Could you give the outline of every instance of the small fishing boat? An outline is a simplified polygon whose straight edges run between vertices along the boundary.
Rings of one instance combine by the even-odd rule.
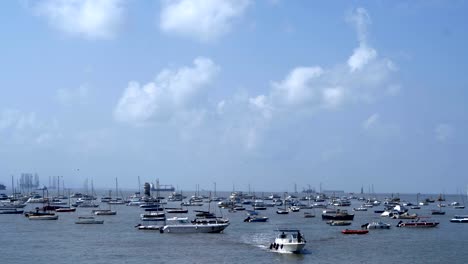
[[[397,227],[409,227],[422,228],[426,228],[435,227],[440,223],[436,222],[418,221],[405,222],[401,221],[400,221],[397,225]]]
[[[344,234],[359,234],[357,235],[367,234],[369,231],[365,229],[363,230],[358,230],[360,229],[356,230],[347,229],[340,231]]]
[[[300,230],[296,229],[278,229],[279,234],[276,237],[274,242],[270,244],[270,250],[281,253],[301,253],[306,244],[306,241],[304,237],[300,232]]]

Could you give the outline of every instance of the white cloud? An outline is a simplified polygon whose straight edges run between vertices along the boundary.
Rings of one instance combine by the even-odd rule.
[[[376,126],[376,125],[379,121],[380,117],[379,114],[375,113],[373,114],[363,122],[363,125],[362,125],[365,130],[368,130]]]
[[[33,3],[33,7],[38,16],[46,17],[50,25],[70,35],[76,35],[90,39],[106,39],[114,37],[123,21],[124,9],[122,0],[47,0]]]
[[[443,124],[438,124],[434,130],[436,139],[441,142],[444,142],[448,140],[453,137],[455,130],[453,126],[449,124],[441,123]]]
[[[250,104],[256,106],[265,117],[271,118],[276,112],[293,111],[316,111],[322,109],[337,109],[350,102],[372,102],[381,94],[396,95],[400,87],[391,83],[391,74],[398,69],[395,64],[387,58],[379,59],[377,55],[377,51],[368,45],[367,40],[368,35],[367,26],[370,22],[370,18],[366,10],[358,7],[349,17],[349,21],[355,26],[359,44],[346,63],[339,63],[334,67],[327,69],[320,66],[304,67],[295,67],[288,73],[284,79],[278,82],[272,82],[271,88],[268,93],[255,96],[250,99]]]
[[[165,32],[186,36],[203,41],[212,41],[229,32],[233,23],[237,18],[241,17],[250,3],[250,0],[173,0],[169,1],[164,1],[159,23],[160,28]]]
[[[348,18],[351,23],[355,26],[358,36],[359,46],[354,50],[353,54],[349,57],[348,61],[348,65],[352,72],[360,70],[367,64],[373,60],[377,57],[377,51],[374,49],[368,46],[367,39],[367,27],[371,22],[370,16],[364,8],[357,8]]]
[[[75,104],[85,104],[88,96],[89,94],[89,86],[84,84],[79,87],[80,88],[74,89],[58,89],[56,92],[56,97],[59,103],[66,106],[71,106]]]
[[[350,68],[351,71],[361,70],[364,66],[377,57],[377,51],[373,49],[361,44],[358,48],[356,48],[351,56],[348,60],[348,64]]]
[[[153,118],[159,118],[166,119],[173,115],[175,111],[181,110],[185,109],[204,88],[211,83],[215,76],[219,72],[219,68],[211,59],[200,57],[195,59],[193,67],[183,67],[175,71],[168,69],[163,70],[159,73],[154,81],[142,86],[137,82],[130,82],[119,101],[114,111],[114,116],[117,121],[132,123],[137,124],[141,124]]]

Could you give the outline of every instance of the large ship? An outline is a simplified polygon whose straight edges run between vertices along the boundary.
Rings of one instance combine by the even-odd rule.
[[[162,192],[174,192],[175,190],[175,188],[171,185],[160,185],[159,183],[159,179],[156,180],[156,185],[155,185],[151,183],[151,191]]]

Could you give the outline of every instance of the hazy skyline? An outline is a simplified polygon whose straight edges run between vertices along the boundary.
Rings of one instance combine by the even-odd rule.
[[[47,185],[49,176],[62,176],[68,187],[82,187],[86,179],[92,179],[96,188],[112,188],[117,177],[122,188],[137,188],[138,180],[171,184],[183,190],[210,189],[216,181],[218,190],[247,190],[250,185],[252,191],[293,191],[296,183],[299,191],[308,187],[359,192],[362,185],[366,192],[372,185],[376,192],[395,193],[465,193],[467,186],[468,129],[467,88],[468,3],[464,1],[348,1],[216,0],[134,1],[112,0],[55,0],[25,1],[5,1],[0,4],[0,61],[0,183],[11,185],[11,174],[18,178],[21,173],[38,173],[42,183]]]

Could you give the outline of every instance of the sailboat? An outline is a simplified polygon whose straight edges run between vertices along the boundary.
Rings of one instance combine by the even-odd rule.
[[[119,192],[118,187],[118,182],[117,178],[115,178],[116,186],[116,198],[114,199],[110,199],[108,203],[111,204],[125,204],[125,201],[121,198],[117,197],[117,196]]]
[[[116,215],[117,212],[116,211],[112,211],[111,209],[111,205],[110,201],[108,202],[109,208],[110,209],[104,209],[92,210],[92,214],[93,213],[96,215]],[[109,197],[111,197],[111,190],[109,190]]]
[[[286,207],[286,194],[284,194],[283,197],[284,210],[283,208],[277,208],[279,209],[275,212],[278,214],[288,214],[289,212]]]
[[[75,212],[76,210],[76,208],[72,208],[71,206],[70,197],[70,190],[68,190],[68,207],[61,207],[56,209],[55,211],[58,212]]]

